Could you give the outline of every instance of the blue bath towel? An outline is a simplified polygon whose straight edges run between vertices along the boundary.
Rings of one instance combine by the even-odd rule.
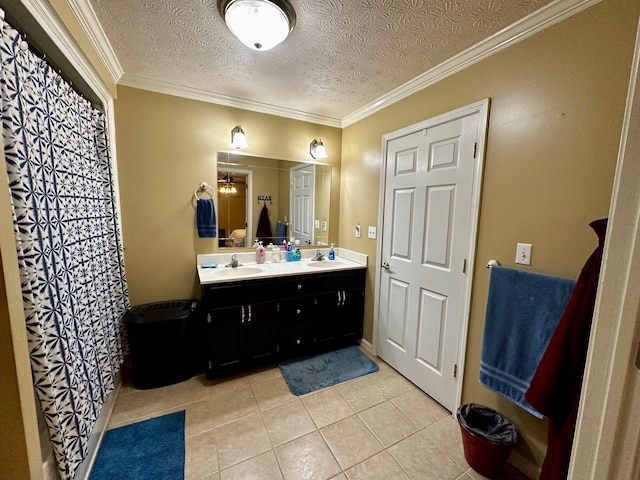
[[[217,231],[215,208],[214,203],[212,199],[197,199],[197,224],[198,236],[202,238],[216,238],[216,229]]]
[[[492,267],[485,321],[480,370],[480,382],[490,389],[502,395],[537,417],[543,418],[525,399],[524,395],[540,360],[569,300],[575,284],[574,280],[553,276],[496,266]]]

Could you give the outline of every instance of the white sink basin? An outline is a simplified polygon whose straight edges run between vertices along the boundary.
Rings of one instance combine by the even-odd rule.
[[[227,267],[223,269],[215,272],[216,275],[221,276],[237,277],[246,276],[262,273],[264,269],[252,267],[239,267],[235,268]]]
[[[321,261],[309,261],[308,265],[311,267],[320,268],[325,268],[338,267],[343,265],[343,263],[339,261],[323,260]]]

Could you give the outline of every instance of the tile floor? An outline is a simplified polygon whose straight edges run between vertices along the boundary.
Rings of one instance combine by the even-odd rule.
[[[417,480],[480,480],[486,478],[473,471],[465,461],[458,424],[450,413],[379,359],[373,359],[381,366],[378,372],[299,397],[291,394],[278,368],[274,367],[231,378],[208,381],[202,375],[175,385],[149,390],[137,390],[126,381],[120,391],[107,428],[112,428],[184,409],[186,413],[185,438],[186,461],[184,478],[210,480],[269,480],[274,479],[297,480],[378,480],[410,479]],[[527,480],[520,472],[507,464],[504,480]]]

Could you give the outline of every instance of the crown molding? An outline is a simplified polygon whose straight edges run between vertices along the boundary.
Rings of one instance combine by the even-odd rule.
[[[123,70],[107,37],[93,9],[88,0],[67,0],[70,6],[106,68],[110,76],[113,83],[118,83],[123,74]]]
[[[112,95],[87,58],[68,33],[65,26],[61,22],[48,4],[43,0],[20,0],[35,20],[60,50],[105,105],[112,99]]]
[[[179,97],[236,108],[303,121],[332,127],[341,128],[342,124],[339,119],[299,111],[264,103],[251,101],[234,97],[217,94],[203,90],[174,84],[162,81],[124,73],[117,85],[126,86]]]
[[[341,124],[343,128],[353,124],[405,98],[501,51],[581,11],[601,1],[602,0],[557,0],[520,20],[455,56],[445,61],[341,119]]]

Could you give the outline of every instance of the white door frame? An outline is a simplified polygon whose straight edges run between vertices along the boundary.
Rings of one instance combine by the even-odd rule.
[[[579,411],[568,480],[636,480],[640,474],[640,453],[637,447],[640,440],[640,415],[637,410],[640,394],[640,373],[635,364],[640,341],[640,227],[640,122],[640,27],[639,23],[619,150],[602,265]]]
[[[457,363],[460,367],[458,371],[453,413],[457,410],[461,400],[466,350],[466,343],[468,330],[471,294],[474,271],[477,235],[480,200],[485,154],[486,135],[488,127],[489,98],[480,101],[386,134],[382,138],[382,156],[380,168],[380,179],[378,221],[378,232],[375,274],[376,293],[374,297],[374,314],[373,325],[372,354],[377,355],[379,338],[380,305],[379,304],[381,280],[382,247],[384,227],[384,217],[387,156],[387,148],[388,142],[400,137],[416,132],[436,123],[445,123],[459,118],[477,113],[479,117],[479,132],[476,150],[477,155],[472,194],[472,207],[469,232],[471,236],[470,247],[467,253],[468,265],[468,273],[465,287],[463,312],[461,322]]]

